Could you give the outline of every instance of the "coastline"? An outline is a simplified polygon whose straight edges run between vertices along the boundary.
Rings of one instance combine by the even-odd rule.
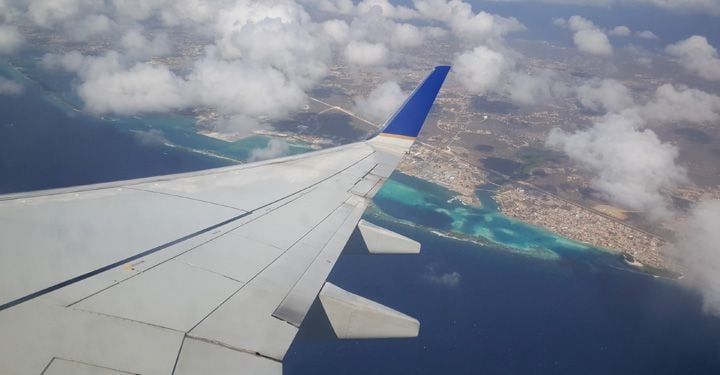
[[[26,67],[20,62],[0,62],[0,71],[17,80],[25,86],[25,90],[35,93],[50,105],[73,116],[82,116],[88,125],[103,126],[112,126],[124,132],[131,132],[142,138],[142,133],[151,132],[158,132],[151,141],[168,147],[217,159],[232,163],[245,163],[252,150],[266,147],[269,139],[280,138],[286,140],[289,146],[289,156],[317,149],[318,145],[301,138],[290,136],[284,137],[276,133],[259,131],[241,138],[224,137],[214,133],[210,134],[201,128],[195,115],[185,114],[169,114],[165,115],[151,114],[131,116],[105,115],[101,116],[90,113],[84,109],[63,91],[57,91],[58,82],[43,82],[52,78],[41,72],[33,72],[32,66]]]
[[[483,199],[476,194],[470,204],[468,197],[460,193],[432,180],[396,171],[395,179],[399,176],[405,176],[419,180],[434,187],[430,191],[440,189],[445,191],[439,194],[438,200],[443,200],[449,205],[457,202],[468,210],[467,214],[458,209],[438,208],[434,209],[449,215],[456,215],[459,210],[461,215],[472,216],[471,210],[481,210],[487,215],[500,215],[508,220],[513,220],[511,225],[522,225],[528,227],[537,234],[555,236],[555,242],[550,244],[565,250],[570,249],[584,251],[595,251],[612,256],[627,267],[632,270],[654,276],[675,280],[682,278],[682,274],[674,270],[652,264],[646,263],[636,257],[629,263],[623,254],[631,255],[626,251],[599,245],[568,236],[563,233],[551,229],[541,223],[527,221],[508,213],[504,208],[501,202],[496,202],[495,197],[500,191],[493,189],[486,189],[485,185],[478,186],[476,190],[498,204],[494,207],[489,207],[489,203],[482,204]],[[500,241],[494,238],[493,232],[504,232],[511,236],[520,236],[507,228],[490,228],[493,220],[485,217],[485,227],[480,230],[476,229],[473,233],[465,233],[459,228],[454,228],[447,230],[426,225],[396,217],[373,204],[368,210],[367,215],[382,220],[386,220],[422,229],[437,235],[455,240],[473,243],[481,245],[498,247],[505,251],[541,259],[557,259],[561,257],[555,249],[538,246],[531,248],[524,248],[520,246],[515,246],[507,241]]]

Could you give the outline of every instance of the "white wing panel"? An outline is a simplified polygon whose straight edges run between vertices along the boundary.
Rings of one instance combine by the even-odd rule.
[[[0,331],[5,339],[0,340],[0,369],[3,374],[40,374],[53,358],[60,358],[136,374],[167,374],[171,372],[183,338],[183,333],[117,318],[59,307],[47,306],[40,308],[34,304],[23,304],[0,312]]]
[[[352,233],[355,227],[355,223],[359,220],[366,208],[366,201],[359,199],[351,199],[358,202],[350,214],[345,218],[345,222],[331,235],[319,254],[307,268],[274,312],[273,316],[286,321],[296,327],[300,326],[322,286]]]
[[[196,375],[201,374],[224,375],[282,375],[282,363],[255,355],[227,348],[195,339],[185,338],[174,374],[179,375]]]
[[[283,249],[287,249],[306,233],[314,227],[350,196],[348,192],[361,177],[374,167],[374,161],[370,158],[365,159],[323,183],[316,186],[304,195],[290,202],[282,209],[271,213],[261,220],[253,221],[242,228],[242,232],[249,238]]]
[[[169,328],[184,332],[188,331],[217,306],[239,289],[243,284],[229,278],[173,260],[170,260],[84,300],[71,307],[77,309],[100,313]]]
[[[284,250],[244,237],[241,231],[235,230],[178,257],[179,261],[220,274],[241,282],[247,282],[280,255]]]
[[[272,313],[284,296],[275,289],[247,284],[234,295],[203,322],[188,333],[190,337],[201,338],[213,342],[222,343],[222,345],[237,350],[252,353],[259,353],[264,356],[281,360],[289,347],[297,332],[297,328],[281,320],[270,317]]]
[[[352,199],[336,209],[321,223],[311,230],[286,252],[271,264],[189,333],[191,336],[222,343],[227,346],[281,360],[284,356],[297,332],[297,327],[271,316],[316,259],[318,255],[332,238],[345,227],[353,228],[364,210],[364,203]],[[269,215],[256,221],[271,226],[276,224]],[[318,198],[307,195],[301,200],[310,201]],[[356,215],[357,219],[347,220]]]
[[[48,367],[41,375],[132,375],[129,373],[96,366],[79,362],[55,358],[52,361]]]
[[[0,283],[0,305],[81,274],[88,272],[132,255],[164,244],[240,214],[242,211],[182,198],[154,194],[121,188],[13,200],[0,201],[0,274],[4,281]],[[19,284],[10,280],[23,280]]]
[[[134,188],[166,194],[175,195],[242,209],[248,211],[255,209],[277,199],[304,189],[346,169],[365,157],[373,153],[374,149],[364,144],[354,144],[335,149],[329,150],[299,157],[293,157],[270,162],[244,166],[214,174],[201,174],[177,179],[133,185]],[[336,157],[341,153],[343,157]]]

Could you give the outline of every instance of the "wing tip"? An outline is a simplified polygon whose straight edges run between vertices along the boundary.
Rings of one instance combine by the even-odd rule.
[[[378,135],[382,136],[400,138],[414,140],[420,132],[440,89],[444,83],[445,79],[451,68],[449,65],[438,65],[433,70],[411,94],[405,102],[391,118],[387,122],[382,130]]]

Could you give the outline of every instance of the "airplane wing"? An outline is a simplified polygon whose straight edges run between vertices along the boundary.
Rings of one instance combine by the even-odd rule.
[[[417,136],[450,67],[437,67],[418,87],[378,135],[366,141],[292,157],[192,173],[0,197],[0,374],[282,374],[282,360],[312,304],[319,299],[338,338],[412,337],[418,334],[419,323],[413,318],[326,283],[326,279],[351,234],[357,227],[370,252],[412,253],[419,251],[419,243],[359,219],[371,200],[396,167]]]

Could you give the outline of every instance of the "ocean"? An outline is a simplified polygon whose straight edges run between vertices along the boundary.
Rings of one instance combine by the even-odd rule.
[[[638,273],[626,267],[615,255],[567,240],[504,216],[493,209],[489,195],[480,196],[488,207],[482,209],[463,206],[444,188],[401,174],[395,174],[376,198],[365,218],[423,243],[420,256],[342,255],[328,280],[345,289],[387,305],[421,320],[421,333],[418,339],[337,341],[303,336],[295,341],[284,362],[285,374],[720,374],[720,319],[703,314],[700,296],[675,282]],[[262,146],[268,139],[260,138],[223,148],[194,134],[183,117],[160,117],[100,119],[79,112],[41,88],[29,84],[22,96],[0,96],[0,192],[9,193],[182,172],[228,165],[230,160],[208,155],[214,153],[241,158],[253,148]],[[169,142],[148,142],[136,134],[151,129],[161,129]],[[12,77],[13,71],[3,70],[0,74]]]
[[[347,341],[297,339],[285,361],[286,374],[720,374],[720,319],[703,314],[700,297],[673,281],[653,277],[627,268],[615,255],[581,246],[564,239],[552,242],[549,232],[514,221],[473,221],[492,231],[506,229],[508,222],[517,225],[515,239],[505,238],[506,246],[490,243],[482,244],[438,236],[429,231],[440,223],[447,230],[447,221],[417,209],[418,201],[412,194],[386,196],[384,189],[376,200],[377,207],[400,216],[367,214],[369,220],[421,242],[424,248],[418,256],[369,255],[343,255],[328,279],[342,288],[387,305],[421,320],[421,331],[418,339]],[[530,238],[539,238],[538,246],[548,246],[556,256],[550,257],[534,253],[536,249],[519,250]],[[427,182],[396,174],[392,181],[423,191]],[[485,210],[469,210],[471,222]],[[414,226],[400,222],[412,218]],[[457,203],[449,202],[446,212]],[[511,250],[506,245],[521,245]],[[471,231],[467,239],[477,236]]]
[[[0,60],[0,76],[23,83],[24,91],[21,95],[0,95],[0,170],[5,177],[0,178],[0,193],[36,190],[193,171],[228,165],[247,160],[252,150],[266,147],[270,138],[262,136],[252,136],[236,142],[227,142],[197,134],[193,127],[196,118],[191,114],[148,115],[127,117],[107,115],[99,117],[84,112],[79,99],[72,93],[71,76],[53,75],[38,68],[28,56],[28,61],[15,62],[15,66]],[[289,142],[289,155],[310,151],[311,147],[300,142]]]

